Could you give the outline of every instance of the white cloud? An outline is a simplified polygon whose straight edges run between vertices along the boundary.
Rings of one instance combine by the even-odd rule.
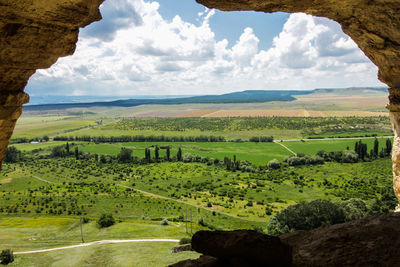
[[[39,70],[30,80],[28,91],[33,93],[72,94],[123,95],[148,94],[193,94],[222,93],[232,91],[252,89],[310,89],[318,87],[334,87],[380,85],[376,77],[377,68],[367,59],[352,40],[342,32],[339,25],[332,21],[303,14],[292,14],[284,25],[281,33],[274,38],[272,47],[267,50],[259,50],[259,39],[251,28],[245,28],[242,34],[233,47],[229,48],[227,39],[217,42],[209,22],[216,11],[207,9],[198,14],[200,22],[196,25],[184,21],[177,15],[169,22],[158,13],[159,3],[140,0],[115,0],[105,2],[102,7],[103,21],[91,25],[82,31],[74,56],[59,59],[57,63],[47,70]]]

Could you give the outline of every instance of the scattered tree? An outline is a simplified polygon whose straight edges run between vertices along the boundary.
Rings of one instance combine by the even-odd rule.
[[[23,160],[23,156],[21,151],[19,151],[16,147],[12,146],[8,147],[4,161],[4,162],[9,163],[13,163],[18,162],[22,160]]]
[[[5,249],[7,250],[2,250],[2,252],[0,254],[0,263],[3,265],[8,265],[8,264],[13,262],[14,260],[13,252],[9,249]]]
[[[182,152],[181,148],[179,148],[177,154],[177,161],[182,161]]]
[[[115,220],[112,215],[113,214],[102,214],[97,222],[97,223],[100,228],[104,228],[109,227],[115,224]]]
[[[123,163],[127,163],[132,161],[132,151],[133,150],[122,147],[119,154],[117,156],[118,161]]]

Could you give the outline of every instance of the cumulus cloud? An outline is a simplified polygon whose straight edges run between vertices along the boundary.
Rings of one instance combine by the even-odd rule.
[[[368,60],[353,41],[341,31],[340,26],[332,21],[303,14],[292,14],[284,25],[280,34],[274,38],[272,47],[265,50],[259,50],[260,41],[251,27],[246,28],[231,48],[227,40],[217,41],[209,22],[217,11],[206,9],[198,14],[199,23],[195,24],[184,21],[177,15],[170,21],[163,19],[159,12],[159,3],[140,0],[115,0],[104,2],[101,8],[104,19],[89,26],[82,30],[75,54],[69,57],[59,59],[50,69],[37,71],[28,84],[28,92],[60,94],[91,94],[116,95],[155,94],[205,94],[254,89],[310,89],[318,87],[334,87],[380,85],[376,77],[377,68]]]
[[[135,1],[115,0],[111,1],[105,1],[100,8],[103,18],[100,22],[94,24],[86,29],[83,30],[81,34],[85,37],[92,37],[97,38],[103,41],[112,41],[115,36],[117,31],[124,28],[141,25],[143,22],[140,14],[136,10]]]

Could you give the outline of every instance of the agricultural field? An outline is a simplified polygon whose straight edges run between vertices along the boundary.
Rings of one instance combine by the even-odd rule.
[[[87,142],[71,142],[78,147],[80,151],[93,154],[99,154],[116,156],[120,153],[122,146],[132,150],[132,155],[140,158],[144,157],[145,148],[164,147],[170,147],[172,155],[176,155],[179,148],[185,153],[223,160],[225,156],[231,158],[235,155],[238,160],[245,160],[256,165],[266,165],[270,160],[275,159],[282,161],[287,157],[293,154],[291,151],[295,153],[303,153],[309,155],[315,155],[318,151],[323,150],[327,152],[341,151],[349,149],[354,149],[355,142],[361,139],[356,139],[334,140],[316,140],[290,141],[266,143],[244,142],[137,142],[115,143],[99,143],[99,144]],[[15,144],[14,146],[20,150],[24,151],[41,150],[48,151],[53,147],[67,143],[64,141],[52,141],[35,144]],[[362,141],[371,149],[375,139],[373,138],[366,138]],[[384,147],[387,138],[377,138],[379,142],[380,147]],[[160,149],[160,157],[165,157],[166,149]]]
[[[219,104],[147,105],[132,107],[99,107],[56,110],[29,110],[19,120],[13,138],[17,156],[13,161],[4,163],[0,175],[0,249],[10,248],[17,252],[81,244],[80,219],[84,218],[83,231],[85,242],[116,239],[180,239],[202,229],[253,229],[267,233],[270,219],[290,206],[315,200],[327,200],[337,203],[355,198],[363,201],[368,208],[368,214],[375,214],[392,210],[396,202],[392,189],[392,165],[386,143],[393,140],[391,126],[382,102],[386,101],[386,94],[366,91],[365,96],[321,93],[301,96],[290,102]],[[185,259],[199,257],[195,252],[170,253],[179,242],[144,242],[97,245],[38,254],[15,255],[13,266],[163,266]],[[120,137],[124,136],[184,138],[179,141],[145,141],[141,142],[101,141],[101,137]],[[355,143],[361,139],[370,154],[347,163],[339,157],[356,155]],[[101,229],[96,222],[102,214],[111,214],[115,219],[115,225]],[[299,166],[291,165],[287,157],[305,154]],[[248,142],[256,137],[273,137],[274,142]],[[196,138],[210,137],[214,142],[192,141]],[[322,150],[326,151],[327,159],[315,155]],[[379,148],[378,153],[369,152],[376,146],[375,135]],[[122,160],[123,151],[129,154],[128,160]],[[43,136],[49,136],[49,141],[43,143]],[[149,159],[144,155],[146,150],[150,152]]]
[[[37,117],[22,117],[18,122],[16,126],[13,134],[13,138],[33,138],[46,136],[52,136],[66,133],[66,132],[79,130],[85,128],[91,127],[95,125],[95,121],[91,120],[82,119],[78,117],[64,116],[41,116]]]
[[[176,117],[193,117],[212,118],[235,117],[367,117],[384,116],[388,116],[387,112],[356,111],[328,111],[306,110],[302,109],[290,110],[285,109],[281,110],[274,110],[270,109],[266,110],[262,110],[257,110],[201,110],[191,111],[187,113],[177,115]]]

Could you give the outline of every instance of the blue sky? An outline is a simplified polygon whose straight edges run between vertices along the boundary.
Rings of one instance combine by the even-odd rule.
[[[214,15],[210,18],[210,26],[215,34],[217,42],[226,39],[229,41],[229,47],[233,46],[247,27],[251,27],[260,41],[259,47],[263,49],[271,48],[272,44],[273,38],[278,35],[281,31],[285,22],[289,19],[289,14],[280,12],[266,14],[262,12],[248,11],[227,12],[216,10]],[[204,12],[204,6],[198,4],[193,0],[180,0],[176,1],[170,0],[159,0],[160,5],[159,12],[166,20],[171,21],[177,14],[184,20],[195,24],[200,22],[197,16],[199,12]]]
[[[208,9],[190,0],[113,0],[104,2],[101,8],[103,20],[92,24],[81,30],[75,54],[58,60],[50,69],[40,70],[30,79],[26,91],[32,95],[102,95],[106,96],[167,95],[217,94],[245,90],[282,90],[295,89],[302,90],[327,87],[383,86],[377,79],[377,69],[364,55],[353,41],[341,31],[340,25],[332,21],[303,14],[244,12],[225,12]]]

